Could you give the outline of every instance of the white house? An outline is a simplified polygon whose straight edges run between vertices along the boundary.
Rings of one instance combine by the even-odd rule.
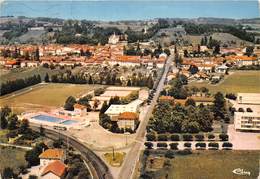
[[[63,150],[61,149],[48,149],[44,151],[39,155],[40,161],[40,166],[45,166],[49,164],[51,162],[56,161],[54,160],[59,160],[63,162],[64,162],[65,156],[65,154]]]
[[[245,130],[256,131],[260,131],[260,113],[256,112],[235,112],[234,115],[234,125],[236,130]]]

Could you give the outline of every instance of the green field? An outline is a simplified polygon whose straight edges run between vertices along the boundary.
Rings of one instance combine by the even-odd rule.
[[[41,76],[43,80],[47,72],[49,75],[50,76],[57,73],[65,71],[66,70],[54,69],[52,70],[48,68],[45,68],[41,66],[40,67],[24,68],[20,68],[8,70],[0,69],[4,72],[2,72],[0,78],[1,76],[1,83],[2,83],[9,80],[21,79],[29,77],[35,75],[41,75]]]
[[[4,97],[0,99],[0,106],[8,105],[9,106],[13,108],[15,112],[19,113],[27,110],[31,110],[35,109],[42,110],[51,108],[56,107],[63,106],[64,103],[68,96],[71,96],[78,97],[98,87],[98,85],[86,85],[64,84],[57,84],[49,83],[51,84],[44,85],[31,90],[31,91],[26,92],[22,92],[22,94],[18,94],[15,96],[10,96]]]
[[[168,175],[168,178],[181,179],[250,179],[257,178],[259,170],[259,165],[260,151],[197,151],[192,154],[185,156],[177,156],[173,159],[170,160],[170,163],[154,173],[155,178],[165,178],[166,175]],[[250,176],[240,176],[233,173],[232,170],[239,168],[250,172]]]
[[[1,172],[4,168],[9,167],[14,169],[14,171],[16,171],[18,167],[22,166],[26,166],[27,164],[24,157],[26,151],[21,149],[17,149],[9,147],[0,147],[0,170]]]
[[[260,93],[260,71],[235,71],[230,73],[223,81],[218,84],[214,85],[210,84],[207,82],[192,82],[188,85],[191,87],[191,86],[195,86],[199,88],[205,86],[203,87],[207,87],[210,91],[213,94],[219,91],[225,93],[236,93],[241,92],[256,93]]]

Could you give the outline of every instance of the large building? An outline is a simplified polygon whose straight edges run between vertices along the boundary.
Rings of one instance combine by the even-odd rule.
[[[245,104],[256,105],[260,105],[260,93],[238,93],[237,96],[237,100],[238,104]]]
[[[256,131],[260,131],[260,113],[256,112],[235,112],[234,117],[234,121],[235,129],[238,130]]]

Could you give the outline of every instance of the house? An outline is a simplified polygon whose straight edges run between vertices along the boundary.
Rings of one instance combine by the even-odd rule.
[[[174,98],[171,96],[160,96],[159,99],[160,102],[169,102],[170,104],[174,104]]]
[[[222,66],[218,66],[215,68],[215,72],[218,73],[224,73],[224,75],[227,71],[229,67],[228,67],[224,64],[220,65]]]
[[[209,97],[201,96],[203,97],[197,96],[192,96],[191,99],[193,99],[195,101],[196,105],[197,106],[201,104],[206,105],[213,105],[214,99],[213,97]]]
[[[260,131],[260,113],[256,112],[235,112],[234,115],[234,125],[236,130],[245,131]]]
[[[238,104],[247,104],[256,105],[260,105],[260,93],[238,93],[237,96],[237,100]]]
[[[63,162],[64,162],[65,158],[65,154],[63,150],[61,149],[48,149],[44,151],[39,155],[40,161],[40,166],[45,166],[51,162],[56,161],[54,160],[59,160]]]
[[[87,107],[83,105],[81,105],[77,103],[75,104],[74,105],[74,112],[75,112],[81,115],[86,115],[87,111]]]
[[[41,179],[60,179],[64,177],[66,172],[66,165],[62,162],[58,160],[56,160],[51,162],[43,169],[43,171],[41,173]]]
[[[137,113],[131,112],[125,112],[121,113],[118,117],[118,121],[117,123],[119,128],[123,128],[124,129],[129,128],[133,130],[135,130],[137,123],[137,122],[139,119],[139,117]]]

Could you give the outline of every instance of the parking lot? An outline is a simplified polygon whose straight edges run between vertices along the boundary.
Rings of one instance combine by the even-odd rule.
[[[260,150],[260,133],[246,132],[235,131],[234,126],[235,125],[231,124],[228,126],[228,130],[229,140],[233,145],[233,149],[236,150]]]

